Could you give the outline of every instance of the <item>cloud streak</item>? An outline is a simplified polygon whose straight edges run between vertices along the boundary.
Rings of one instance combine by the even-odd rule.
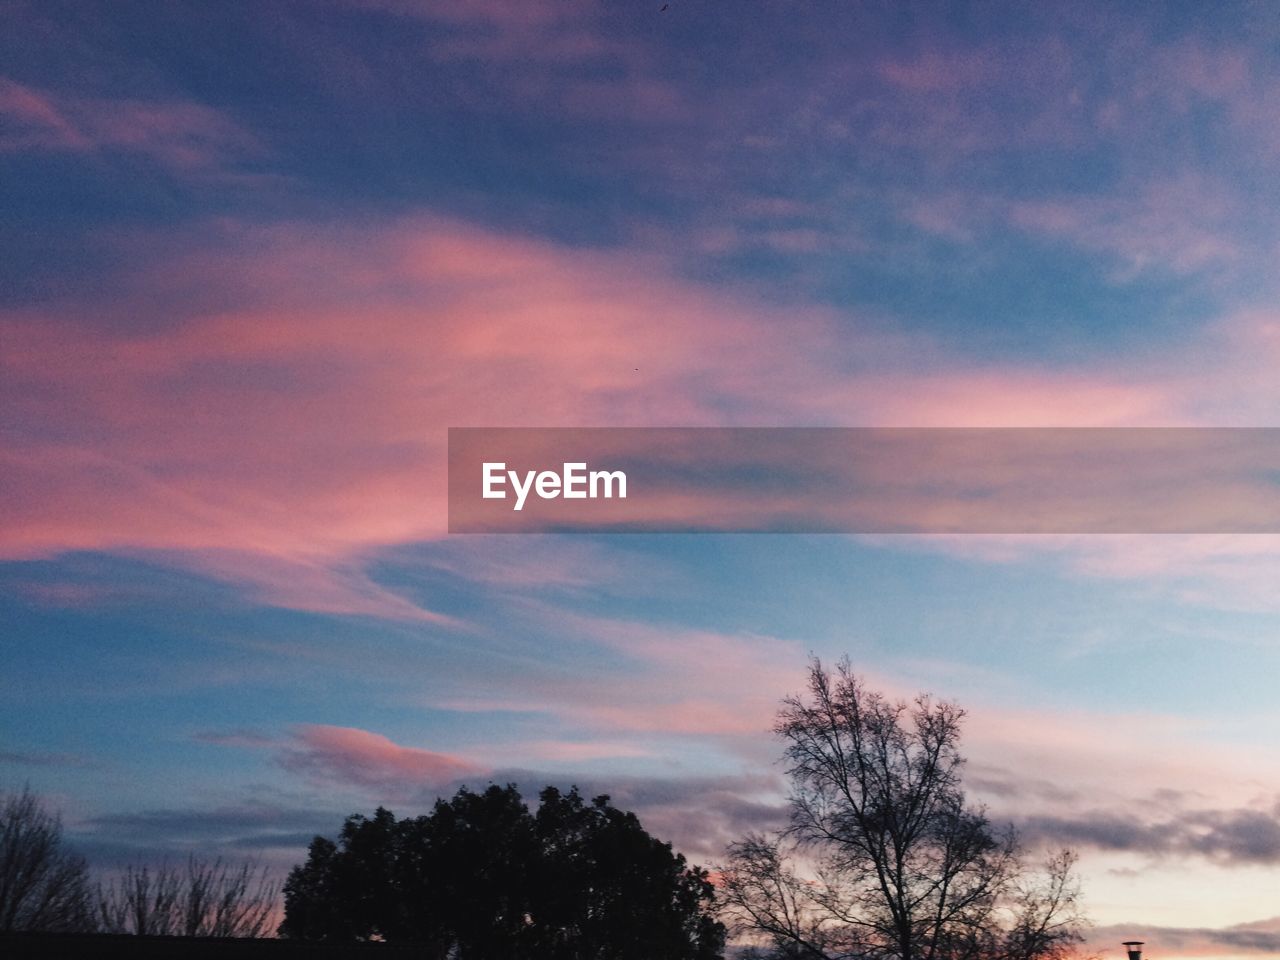
[[[124,284],[125,301],[92,305],[75,301],[1,314],[7,422],[5,521],[0,530],[0,552],[14,559],[75,550],[153,550],[254,590],[265,601],[303,609],[430,618],[360,577],[359,558],[371,551],[439,536],[444,527],[443,430],[448,425],[507,423],[712,424],[736,419],[762,423],[1003,424],[1135,422],[1171,409],[1165,386],[1106,375],[939,367],[928,374],[915,369],[920,353],[817,308],[780,311],[682,281],[659,259],[565,247],[440,220],[417,219],[364,228],[224,227],[219,244],[176,245]],[[133,312],[148,300],[183,305],[178,313]],[[128,324],[91,322],[102,313],[130,317]]]
[[[263,143],[222,111],[188,100],[131,100],[63,94],[27,86],[0,75],[0,115],[7,120],[0,136],[0,153],[111,153],[142,156],[174,174],[209,176],[224,174],[246,159],[261,159],[267,152]]]
[[[1269,808],[1203,809],[1184,810],[1169,818],[1150,817],[1123,811],[1093,810],[1074,815],[1028,817],[1016,822],[1021,834],[1030,842],[1092,848],[1099,851],[1134,853],[1155,858],[1203,857],[1216,864],[1229,866],[1280,865],[1280,803]]]
[[[279,751],[279,763],[287,770],[323,784],[341,783],[398,792],[408,786],[418,791],[427,790],[471,776],[483,775],[481,769],[455,756],[398,744],[382,735],[355,728],[308,724],[297,729],[291,742]]]

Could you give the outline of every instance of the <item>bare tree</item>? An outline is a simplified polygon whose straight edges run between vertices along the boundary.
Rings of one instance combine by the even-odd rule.
[[[87,929],[91,924],[90,898],[86,866],[83,860],[63,848],[61,822],[28,787],[19,792],[0,796],[0,932],[21,931],[66,931]]]
[[[1056,960],[1080,941],[1076,888],[1071,873],[1074,857],[1061,853],[1039,879],[1024,867],[1012,831],[995,831],[981,809],[968,807],[961,787],[959,741],[963,711],[955,705],[921,696],[912,703],[896,702],[868,689],[843,660],[831,674],[816,659],[810,669],[808,696],[785,699],[774,729],[784,739],[792,787],[792,825],[782,837],[751,836],[731,847],[721,893],[737,929],[772,945],[776,956],[836,960],[855,957],[900,960]]]
[[[233,867],[219,859],[208,863],[192,856],[183,869],[165,864],[155,868],[130,866],[117,879],[98,885],[97,910],[100,926],[105,932],[152,935],[215,937],[261,937],[274,927],[279,899],[279,885],[273,882],[265,868],[258,869],[249,861]]]
[[[189,861],[184,916],[184,931],[191,936],[230,937],[262,937],[273,931],[279,920],[280,885],[272,880],[266,868],[257,869],[251,861],[235,866],[225,865],[219,860],[211,864]]]
[[[1062,850],[1050,856],[1039,873],[1018,878],[1013,899],[1014,917],[1006,939],[1006,960],[1060,960],[1069,955],[1081,940],[1080,931],[1085,922],[1079,910],[1080,886],[1073,872],[1077,857],[1072,851]]]
[[[130,865],[121,876],[98,888],[98,912],[101,929],[109,933],[130,933],[140,935],[175,935],[177,926],[177,906],[180,894],[178,874],[166,865],[154,870],[146,866],[139,868]]]

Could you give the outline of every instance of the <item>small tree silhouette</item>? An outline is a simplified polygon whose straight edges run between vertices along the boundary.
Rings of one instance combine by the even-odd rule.
[[[92,927],[89,882],[84,860],[63,848],[61,822],[27,786],[20,792],[0,795],[0,932],[25,931],[81,931]]]

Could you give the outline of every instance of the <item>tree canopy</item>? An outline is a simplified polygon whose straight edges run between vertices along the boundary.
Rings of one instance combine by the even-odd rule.
[[[462,788],[450,801],[439,800],[429,815],[400,819],[381,807],[369,818],[357,814],[346,819],[336,841],[316,836],[305,863],[293,869],[285,885],[285,917],[279,932],[285,936],[313,941],[346,942],[377,939],[423,945],[425,956],[554,960],[706,960],[721,957],[725,928],[712,916],[713,890],[706,873],[645,831],[634,814],[616,809],[605,795],[586,802],[575,787],[566,794],[550,786],[542,791],[537,812],[531,812],[514,786],[491,786],[480,794]]]
[[[810,669],[808,696],[785,700],[774,728],[784,741],[792,788],[790,829],[780,836],[749,836],[731,848],[721,895],[739,931],[768,946],[777,957],[823,960],[1054,960],[1080,942],[1073,855],[1065,851],[1051,856],[1041,872],[1028,869],[1012,832],[995,829],[981,809],[968,805],[961,784],[962,759],[958,748],[963,710],[921,695],[908,705],[868,689],[845,660],[831,673],[815,660]]]

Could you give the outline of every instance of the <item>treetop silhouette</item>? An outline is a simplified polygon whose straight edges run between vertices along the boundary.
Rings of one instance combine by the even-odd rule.
[[[369,818],[359,815],[348,817],[336,841],[315,837],[306,862],[293,870],[285,885],[284,936],[321,942],[385,941],[420,944],[428,957],[594,960],[709,960],[722,956],[724,929],[711,913],[715,893],[705,871],[691,866],[667,844],[647,834],[634,814],[616,809],[605,795],[586,803],[576,788],[564,793],[551,786],[541,792],[538,810],[531,814],[514,785],[492,786],[478,794],[463,787],[450,801],[438,801],[430,815],[399,819],[381,807]]]

